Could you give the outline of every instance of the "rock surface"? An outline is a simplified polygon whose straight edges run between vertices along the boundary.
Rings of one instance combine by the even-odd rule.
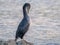
[[[24,40],[18,41],[17,44],[14,40],[11,40],[7,41],[0,41],[0,45],[33,45],[33,43],[28,42]]]

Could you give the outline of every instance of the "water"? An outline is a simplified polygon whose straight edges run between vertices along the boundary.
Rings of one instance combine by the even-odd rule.
[[[22,9],[24,3],[29,2],[31,5],[31,7],[29,15],[31,19],[31,24],[29,30],[24,37],[25,40],[32,42],[36,45],[57,45],[55,44],[60,45],[60,0],[0,0],[0,39],[9,40],[10,39],[14,39],[15,35],[15,33],[19,24],[23,17],[22,18],[23,14]]]

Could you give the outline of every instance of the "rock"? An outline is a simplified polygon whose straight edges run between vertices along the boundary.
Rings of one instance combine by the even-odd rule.
[[[2,41],[0,41],[0,45],[2,45]]]
[[[16,42],[13,40],[9,40],[8,43],[8,45],[16,45]]]
[[[28,42],[25,40],[20,40],[22,41],[18,41],[17,44],[18,45],[33,45],[33,43]]]
[[[8,42],[6,41],[0,41],[0,45],[8,45]]]
[[[11,40],[7,41],[0,41],[0,45],[33,45],[33,43],[28,42],[25,40],[18,41],[17,44],[14,40]]]

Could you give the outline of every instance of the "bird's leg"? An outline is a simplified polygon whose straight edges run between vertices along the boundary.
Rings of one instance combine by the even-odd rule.
[[[16,37],[15,40],[16,43],[18,37]]]
[[[15,39],[15,43],[16,41],[18,39]]]

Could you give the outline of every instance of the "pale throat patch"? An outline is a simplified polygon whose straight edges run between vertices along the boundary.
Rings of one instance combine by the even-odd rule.
[[[29,13],[29,9],[30,8],[26,7],[26,12]]]

